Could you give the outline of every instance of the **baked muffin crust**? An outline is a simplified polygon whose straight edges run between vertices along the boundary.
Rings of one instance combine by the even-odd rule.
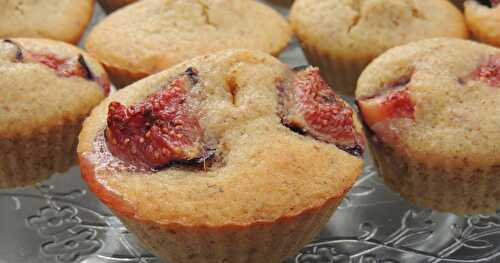
[[[406,85],[414,105],[414,119],[404,118],[394,120],[391,124],[397,131],[399,149],[415,160],[427,163],[431,162],[436,165],[465,165],[477,168],[494,166],[500,163],[500,133],[498,133],[500,118],[498,103],[500,99],[500,88],[489,85],[486,81],[473,78],[471,74],[482,64],[486,63],[491,57],[500,55],[500,50],[492,47],[468,41],[448,39],[434,39],[393,49],[374,61],[362,74],[356,93],[358,100],[375,96],[387,89],[384,85],[403,78],[409,78]]]
[[[83,51],[63,42],[45,39],[14,38],[12,39],[0,39],[0,97],[0,188],[22,186],[41,181],[55,172],[63,172],[74,164],[77,137],[84,119],[93,107],[99,103],[109,92],[109,83],[103,68]]]
[[[92,16],[94,4],[94,0],[82,0],[78,1],[70,0],[0,0],[0,37],[31,37],[48,38],[77,44]]]
[[[109,70],[115,84],[121,87],[150,74],[155,73],[190,58],[229,48],[244,48],[260,50],[272,54],[277,54],[285,48],[291,35],[291,31],[285,19],[269,7],[259,2],[246,0],[232,0],[228,1],[214,0],[145,0],[128,6],[112,14],[95,27],[91,33],[86,44],[87,50],[101,61]]]
[[[333,144],[324,143],[311,137],[298,134],[281,124],[278,114],[277,82],[281,80],[289,69],[275,59],[262,53],[238,50],[233,50],[195,59],[150,77],[114,94],[95,109],[84,125],[78,150],[84,175],[91,188],[110,206],[119,213],[141,220],[152,221],[168,225],[177,224],[191,226],[245,225],[260,222],[271,222],[281,217],[293,216],[322,205],[329,200],[337,199],[348,190],[362,170],[362,160],[338,148]],[[118,101],[128,106],[142,100],[172,78],[184,72],[188,68],[197,68],[199,83],[195,88],[202,100],[199,105],[200,124],[216,142],[217,155],[221,157],[216,165],[201,170],[179,165],[168,166],[153,173],[127,169],[109,170],[113,163],[95,154],[97,149],[103,146],[102,140],[110,101]],[[237,87],[234,94],[229,89],[233,84]],[[359,123],[355,122],[356,129],[360,131]]]
[[[481,2],[486,2],[490,1],[488,5],[482,4],[475,0],[465,1],[465,15],[468,26],[475,38],[482,42],[499,47],[500,47],[500,5],[493,0],[486,0]]]
[[[15,57],[18,50],[14,44],[0,40],[0,83],[0,89],[2,96],[0,96],[0,137],[7,138],[31,134],[45,128],[55,125],[63,120],[73,120],[81,117],[82,112],[87,113],[103,98],[105,92],[98,82],[79,77],[61,77],[52,69],[41,63],[16,61]],[[23,50],[38,54],[53,55],[61,59],[75,59],[81,54],[93,74],[98,77],[105,73],[101,66],[84,52],[73,46],[46,39],[28,39],[18,38],[10,40]]]
[[[291,13],[291,23],[302,42],[312,41],[324,50],[328,50],[337,56],[362,57],[375,57],[391,47],[426,38],[439,37],[467,37],[467,30],[461,13],[446,0],[351,0],[329,1],[299,0],[294,3]]]
[[[392,49],[376,59],[366,69],[359,80],[356,95],[364,120],[370,131],[369,139],[372,152],[381,175],[388,186],[406,198],[418,204],[438,210],[460,214],[481,213],[489,213],[496,210],[500,203],[500,182],[497,177],[500,172],[500,136],[499,132],[500,114],[498,103],[500,99],[500,49],[470,41],[439,38],[420,41]]]
[[[396,46],[423,39],[437,37],[444,37],[467,38],[468,34],[463,17],[459,10],[446,0],[345,0],[331,1],[297,0],[292,7],[290,15],[291,25],[300,42],[309,63],[320,68],[323,76],[334,90],[343,95],[353,96],[357,81],[364,68],[375,58],[388,49]]]

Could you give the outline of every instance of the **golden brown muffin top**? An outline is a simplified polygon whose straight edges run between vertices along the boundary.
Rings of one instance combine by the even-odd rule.
[[[26,135],[36,132],[42,132],[66,120],[72,120],[85,116],[103,98],[105,93],[101,84],[105,85],[107,78],[103,68],[93,59],[84,52],[76,47],[62,42],[44,39],[14,38],[6,40],[0,38],[0,136],[7,138]],[[88,66],[88,71],[80,64],[79,55],[83,55],[83,62]]]
[[[306,44],[311,44],[329,52],[334,57],[364,58],[369,57],[375,57],[391,47],[422,39],[436,37],[449,37],[466,38],[468,34],[463,17],[459,10],[446,0],[338,0],[332,1],[296,0],[290,14],[291,25],[301,41]]]
[[[77,1],[73,0],[0,0],[0,37],[33,37],[48,38],[73,43],[77,43],[79,40],[91,18],[94,4],[94,0],[81,0]]]
[[[486,45],[464,40],[438,38],[430,40],[424,40],[389,50],[370,64],[361,75],[356,92],[356,97],[362,109],[362,113],[366,122],[382,141],[396,149],[401,154],[406,154],[409,158],[422,163],[440,167],[466,167],[478,169],[500,165],[500,50]]]
[[[244,48],[260,50],[277,55],[286,46],[291,35],[291,31],[285,19],[269,7],[255,1],[247,0],[145,0],[127,6],[110,15],[93,29],[86,44],[87,50],[105,64],[110,65],[117,68],[147,75],[169,67],[189,58],[229,48]]]
[[[475,0],[470,0],[465,2],[465,15],[466,19],[471,31],[478,35],[487,35],[490,43],[494,45],[500,46],[500,6],[497,0],[493,6],[494,0],[488,5],[482,4]],[[489,0],[485,0],[482,2],[491,1]]]
[[[294,215],[323,204],[327,201],[338,197],[347,191],[361,172],[363,163],[361,158],[352,155],[331,144],[295,132],[283,125],[278,112],[278,84],[287,76],[289,69],[273,57],[261,52],[238,50],[230,50],[207,56],[199,57],[147,78],[113,94],[96,108],[84,124],[78,149],[84,175],[92,190],[114,210],[122,212],[127,211],[137,218],[164,223],[177,223],[191,225],[244,224],[278,219],[283,216]],[[170,165],[153,172],[123,169],[121,164],[111,156],[98,153],[107,151],[102,142],[110,101],[117,101],[126,105],[134,105],[165,86],[170,81],[185,72],[189,68],[197,70],[197,84],[191,89],[201,100],[196,104],[200,125],[215,143],[216,160],[202,169],[187,165]],[[109,195],[117,195],[125,204],[119,204]],[[359,123],[355,120],[355,130],[360,133]]]

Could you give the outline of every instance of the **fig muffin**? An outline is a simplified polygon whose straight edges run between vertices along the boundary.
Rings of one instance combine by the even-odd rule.
[[[356,92],[356,96],[364,121],[371,132],[368,136],[371,148],[381,175],[390,188],[398,192],[404,197],[421,205],[435,209],[460,214],[494,212],[500,205],[500,102],[500,49],[466,40],[448,39],[442,38],[422,41],[392,49],[372,62],[361,75]]]
[[[75,163],[77,139],[83,120],[89,113],[109,92],[109,82],[103,68],[83,51],[66,43],[44,39],[13,38],[11,39],[0,39],[0,114],[0,188],[23,186],[44,180],[55,172],[63,172]]]
[[[42,38],[48,38],[73,43],[78,43],[87,25],[90,21],[92,16],[94,4],[94,0],[42,0],[0,0],[0,38],[5,37],[19,37]]]
[[[359,75],[368,63],[388,49],[396,46],[423,39],[437,37],[444,37],[467,38],[468,34],[463,16],[460,11],[447,0],[348,0],[332,1],[298,0],[293,3],[290,15],[291,25],[299,40],[310,63],[320,68],[323,75],[330,84],[340,93],[346,95],[353,95]]]
[[[314,237],[320,230],[362,171],[364,143],[362,129],[351,108],[335,94],[321,78],[317,69],[308,68],[292,71],[273,57],[260,51],[228,50],[190,60],[140,81],[112,95],[98,106],[84,123],[78,150],[82,174],[89,187],[125,224],[156,255],[172,263],[253,262],[277,263],[294,253]]]
[[[101,61],[108,70],[113,83],[118,87],[123,87],[137,80],[199,55],[203,55],[230,48],[242,48],[259,50],[276,55],[286,47],[291,35],[291,30],[286,20],[270,7],[253,0],[144,0],[123,8],[113,13],[97,25],[92,31],[85,46],[89,52]]]
[[[106,13],[110,13],[116,10],[117,9],[129,4],[138,1],[136,0],[98,0],[99,3]]]
[[[482,42],[499,47],[500,47],[500,0],[469,0],[465,2],[465,15],[467,24],[470,30],[476,39]]]

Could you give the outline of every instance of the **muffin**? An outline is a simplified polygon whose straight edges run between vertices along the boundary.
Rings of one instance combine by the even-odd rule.
[[[297,0],[292,7],[290,17],[291,25],[299,40],[310,63],[320,68],[323,75],[334,89],[344,95],[353,95],[357,80],[364,67],[373,59],[381,54],[389,48],[426,38],[441,37],[467,38],[468,34],[462,13],[446,0],[380,0],[334,1]]]
[[[433,209],[461,214],[494,212],[500,205],[500,107],[500,49],[466,40],[444,39],[425,40],[392,49],[378,58],[366,68],[359,79],[356,96],[364,121],[370,130],[369,143],[380,173],[389,187],[411,201]]]
[[[484,0],[480,1],[470,0],[465,2],[465,15],[467,24],[474,37],[478,40],[485,43],[499,47],[500,47],[500,1],[496,0]]]
[[[113,211],[150,251],[167,261],[179,263],[252,262],[277,263],[294,253],[314,237],[320,230],[362,171],[364,142],[361,126],[353,116],[353,110],[333,92],[321,78],[317,69],[311,68],[292,71],[271,56],[259,51],[227,50],[190,60],[140,81],[112,95],[98,106],[85,122],[80,138],[78,153],[83,177],[93,192]]]
[[[87,25],[91,20],[94,4],[94,0],[82,0],[78,1],[70,0],[50,0],[36,1],[32,0],[28,1],[22,0],[0,0],[0,38],[5,37],[21,37],[48,38],[73,43],[78,43]]]
[[[110,13],[116,10],[117,9],[129,4],[138,1],[136,0],[98,0],[99,3],[106,13]]]
[[[63,172],[74,164],[78,134],[83,120],[94,106],[98,104],[109,91],[109,82],[103,68],[93,59],[79,49],[66,43],[43,39],[14,38],[0,40],[0,102],[0,188],[23,186],[38,182],[49,177],[53,172]]]
[[[87,50],[102,62],[107,69],[114,84],[119,87],[125,86],[137,80],[199,55],[203,55],[230,48],[243,48],[259,50],[276,55],[286,47],[292,32],[285,19],[270,7],[258,2],[249,0],[144,0],[121,9],[107,17],[93,29],[86,43]]]

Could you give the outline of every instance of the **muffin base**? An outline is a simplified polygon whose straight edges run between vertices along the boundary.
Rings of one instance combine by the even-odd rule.
[[[286,214],[274,220],[258,221],[239,224],[193,225],[163,222],[149,220],[136,215],[135,211],[127,205],[123,199],[115,193],[110,191],[96,180],[93,164],[85,157],[80,155],[79,159],[83,177],[92,191],[97,194],[100,200],[110,208],[131,232],[135,234],[144,246],[150,251],[161,258],[169,262],[184,263],[219,263],[223,262],[238,263],[278,263],[295,253],[314,238],[327,222],[346,194],[350,189],[350,187],[337,195],[316,205],[311,206],[296,214]]]
[[[0,138],[0,188],[9,188],[26,186],[31,185],[49,178],[54,172],[65,172],[75,164],[77,140],[83,118],[74,122],[67,122],[51,128],[46,131],[41,132],[27,136],[20,136],[17,138]]]
[[[500,166],[494,167],[488,167],[484,169],[472,169],[468,167],[434,167],[421,163],[416,162],[398,154],[391,148],[379,142],[373,136],[369,138],[369,145],[380,175],[384,180],[387,186],[408,200],[418,205],[431,208],[439,211],[450,212],[461,215],[465,214],[492,213],[500,206]]]
[[[153,222],[146,222],[122,215],[114,211],[130,231],[134,233],[147,248],[158,256],[170,262],[183,263],[218,263],[222,262],[241,263],[279,263],[295,253],[313,239],[327,222],[342,199],[340,198],[326,202],[322,207],[307,210],[300,214],[288,217],[283,217],[271,222],[259,222],[248,225],[195,226],[187,226],[174,224],[164,225]]]
[[[323,77],[333,89],[335,91],[341,95],[350,96],[354,96],[355,91],[358,79],[365,67],[371,62],[372,58],[366,58],[354,60],[351,60],[340,57],[336,57],[315,47],[308,45],[301,41],[302,48],[307,59],[310,64],[319,68]]]

